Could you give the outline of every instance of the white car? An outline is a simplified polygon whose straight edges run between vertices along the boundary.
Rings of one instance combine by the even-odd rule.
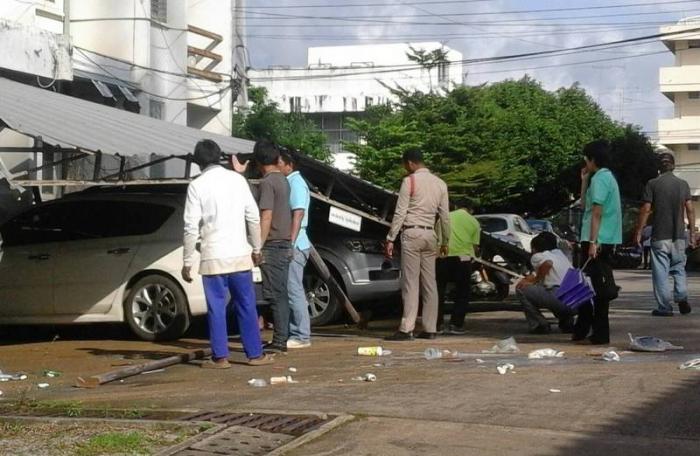
[[[526,221],[518,215],[514,214],[482,214],[474,216],[479,220],[482,230],[486,232],[503,236],[521,245],[527,252],[531,252],[531,242],[535,235]]]
[[[181,279],[184,196],[180,194],[106,193],[88,191],[69,195],[59,200],[39,205],[11,219],[0,228],[0,325],[21,324],[67,324],[105,322],[126,322],[137,336],[146,340],[175,339],[187,330],[192,316],[205,314],[207,309],[202,285],[198,277],[190,284]],[[253,276],[258,286],[261,279],[258,270]]]

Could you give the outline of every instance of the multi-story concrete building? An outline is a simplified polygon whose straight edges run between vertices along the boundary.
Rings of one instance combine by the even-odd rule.
[[[175,123],[226,135],[231,133],[232,110],[237,101],[246,104],[245,83],[246,60],[243,18],[235,10],[243,5],[244,0],[1,0],[0,5],[0,76]],[[41,164],[40,153],[33,157],[0,153],[0,172],[13,173]],[[27,146],[28,139],[6,129],[0,132],[0,146]]]
[[[326,135],[331,149],[336,155],[336,165],[342,169],[352,168],[351,156],[343,150],[343,142],[353,142],[358,140],[347,128],[346,121],[349,117],[360,117],[367,107],[397,100],[390,88],[401,88],[411,91],[417,90],[425,92],[436,91],[462,82],[462,54],[437,42],[423,43],[316,47],[308,48],[307,65],[302,68],[276,67],[249,72],[251,85],[266,88],[270,99],[278,104],[283,112],[300,112],[313,119]],[[447,62],[428,70],[407,58],[412,49],[430,51],[443,48]]]
[[[675,152],[677,167],[676,174],[688,181],[694,197],[700,197],[700,17],[693,17],[679,21],[676,25],[661,27],[661,33],[670,35],[664,37],[663,42],[675,56],[675,66],[660,68],[659,80],[661,92],[674,103],[674,117],[670,119],[660,119],[658,123],[658,142]],[[700,217],[700,207],[696,201],[696,211]]]

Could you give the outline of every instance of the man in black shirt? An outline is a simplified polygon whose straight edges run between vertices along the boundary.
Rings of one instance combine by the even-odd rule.
[[[672,153],[665,152],[659,155],[660,163],[660,175],[648,182],[644,192],[635,238],[637,245],[641,242],[643,226],[646,226],[648,217],[652,214],[652,236],[651,240],[652,256],[652,277],[657,308],[652,311],[652,316],[673,316],[673,302],[677,303],[680,313],[687,314],[692,311],[688,302],[687,283],[685,267],[686,263],[686,247],[695,247],[695,214],[688,183],[674,175],[675,159]],[[674,279],[674,288],[672,296],[668,283],[669,275]],[[689,228],[689,233],[686,237],[686,218]]]
[[[261,270],[263,278],[263,295],[271,304],[274,322],[273,340],[264,347],[269,351],[286,352],[289,333],[289,322],[290,314],[287,285],[289,264],[291,256],[291,234],[292,218],[289,200],[290,189],[286,177],[279,171],[278,164],[280,155],[279,150],[272,142],[262,140],[256,143],[254,149],[254,157],[263,175],[259,185],[258,203],[260,211],[261,236],[263,244]]]

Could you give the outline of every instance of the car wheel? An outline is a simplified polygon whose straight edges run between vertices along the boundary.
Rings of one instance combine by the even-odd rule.
[[[132,331],[141,339],[150,341],[159,340],[169,340],[176,339],[183,335],[190,325],[190,319],[186,297],[184,293],[176,282],[169,278],[159,275],[149,275],[137,281],[132,287],[124,304],[125,318]]]
[[[308,268],[309,270],[305,273],[303,281],[312,324],[317,326],[329,324],[335,321],[340,317],[342,310],[339,299],[330,289],[328,285],[318,274],[313,268]]]

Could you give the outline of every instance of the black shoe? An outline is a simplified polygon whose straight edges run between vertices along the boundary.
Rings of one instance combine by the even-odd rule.
[[[684,315],[691,313],[692,310],[690,305],[689,305],[687,301],[680,301],[682,302],[678,302],[678,307],[681,314]]]
[[[467,333],[466,329],[462,326],[459,326],[450,324],[448,328],[444,333],[444,334],[453,335],[466,335]]]
[[[414,339],[413,334],[400,331],[397,331],[392,335],[385,337],[385,340],[390,341],[410,341]]]
[[[658,317],[671,317],[673,316],[673,312],[671,311],[666,311],[655,309],[651,312],[652,317],[653,316]]]
[[[426,332],[422,332],[416,336],[419,339],[423,339],[432,340],[437,338],[436,333]]]
[[[263,350],[264,352],[275,353],[283,353],[288,351],[286,345],[282,345],[272,342],[263,345]]]
[[[530,330],[530,334],[535,334],[539,335],[550,334],[551,332],[549,325],[545,325],[547,326],[539,326],[535,328]]]

